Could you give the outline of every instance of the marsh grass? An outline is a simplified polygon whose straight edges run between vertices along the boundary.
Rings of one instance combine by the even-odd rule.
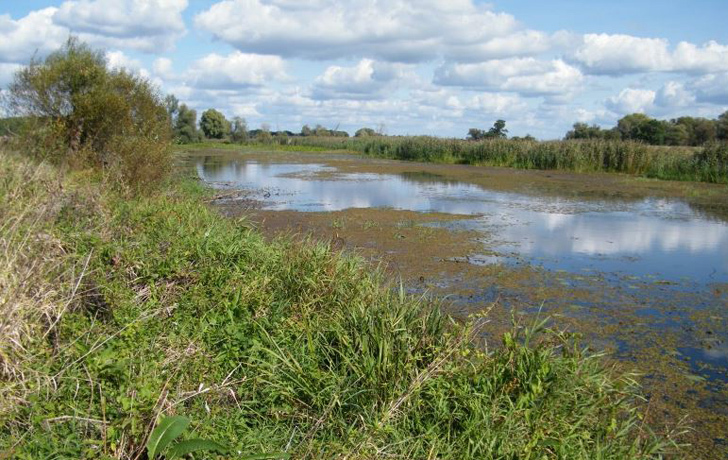
[[[78,177],[61,177],[58,170],[4,153],[0,157],[2,208],[2,360],[0,431],[0,455],[10,458],[100,458],[143,459],[150,434],[162,416],[182,415],[191,419],[190,436],[213,440],[240,452],[288,452],[295,458],[652,458],[674,449],[673,437],[658,438],[640,421],[638,388],[632,379],[606,366],[600,356],[586,354],[570,335],[545,330],[546,323],[514,327],[501,346],[489,350],[478,345],[488,315],[458,325],[445,316],[435,301],[412,297],[354,256],[338,253],[322,243],[284,239],[267,241],[243,220],[226,220],[202,204],[208,192],[192,181],[183,180],[154,197],[125,198],[95,182],[82,188]]]
[[[297,146],[327,150],[348,150],[376,157],[415,161],[468,164],[527,169],[547,169],[583,172],[617,172],[662,179],[728,183],[728,143],[709,144],[701,148],[652,146],[636,142],[596,140],[548,141],[544,142],[500,139],[480,141],[469,141],[421,136],[407,136],[401,137],[383,136],[381,137],[355,138],[297,137],[288,139],[286,149],[292,149]]]

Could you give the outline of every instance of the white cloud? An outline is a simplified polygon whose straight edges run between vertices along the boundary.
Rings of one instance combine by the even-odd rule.
[[[535,30],[521,30],[509,34],[495,37],[481,43],[468,43],[461,45],[453,44],[448,47],[447,55],[449,59],[461,62],[473,62],[514,57],[534,56],[558,49],[572,47],[574,42],[579,40],[579,36],[561,30],[551,35]]]
[[[655,104],[662,107],[671,108],[677,108],[691,106],[695,101],[695,95],[688,91],[682,83],[673,81],[669,81],[657,92],[655,99]]]
[[[716,104],[728,105],[728,73],[721,73],[717,74],[706,75],[700,78],[691,85],[696,93],[696,97],[698,101]]]
[[[53,20],[57,25],[64,26],[85,40],[98,45],[129,48],[146,52],[155,53],[172,49],[176,40],[186,32],[182,12],[187,8],[188,0],[75,0],[64,2],[53,15]]]
[[[0,63],[0,89],[5,88],[12,82],[15,73],[22,68],[22,65],[13,63]]]
[[[644,113],[655,105],[656,92],[651,90],[626,88],[621,91],[617,96],[613,96],[607,99],[606,104],[608,109],[618,114]]]
[[[579,70],[559,59],[550,61],[538,60],[534,58],[513,58],[501,60],[492,60],[475,64],[447,64],[437,69],[434,78],[434,83],[441,85],[485,89],[489,90],[518,92],[523,95],[531,96],[561,94],[568,94],[578,90],[584,78]]]
[[[674,72],[697,73],[723,71],[728,70],[728,47],[711,41],[701,46],[682,41],[671,52],[668,40],[657,38],[643,38],[626,35],[585,34],[581,43],[569,56],[589,73],[600,75],[616,75],[647,72]]]
[[[396,90],[399,82],[406,77],[411,81],[417,77],[410,72],[407,65],[373,61],[369,59],[362,59],[358,64],[352,67],[331,66],[326,69],[323,74],[315,79],[312,94],[314,99],[375,99],[389,95]]]
[[[486,6],[474,4],[471,0],[353,0],[346,2],[331,0],[319,0],[314,3],[273,0],[227,0],[219,2],[195,17],[196,26],[211,33],[217,38],[232,45],[241,51],[316,59],[362,57],[403,62],[426,61],[453,52],[462,57],[477,52],[477,47],[496,37],[501,37],[517,31],[520,27],[511,15],[493,12]]]
[[[117,50],[115,51],[107,51],[106,53],[107,67],[111,69],[125,69],[129,71],[138,71],[142,69],[142,64],[139,60],[131,58],[121,51]]]
[[[264,85],[273,81],[284,81],[290,78],[285,71],[285,64],[281,57],[252,54],[247,54],[236,51],[226,56],[215,54],[210,54],[194,62],[186,72],[183,77],[188,84],[197,88],[206,89],[216,89],[225,90]]]
[[[673,54],[673,65],[674,69],[688,72],[699,73],[709,73],[723,71],[728,71],[728,46],[721,45],[714,41],[710,41],[699,47],[687,42],[682,42],[678,44]]]
[[[52,20],[57,8],[47,8],[31,12],[26,16],[18,20],[14,20],[8,15],[0,15],[0,62],[26,62],[37,52],[42,56],[60,47],[67,38],[69,34],[67,29],[55,25]]]
[[[153,63],[152,68],[155,75],[166,80],[170,80],[174,79],[173,63],[171,59],[167,58],[156,58]]]

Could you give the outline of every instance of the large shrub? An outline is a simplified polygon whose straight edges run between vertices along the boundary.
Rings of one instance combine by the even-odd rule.
[[[8,107],[13,115],[25,117],[28,122],[21,137],[25,142],[25,150],[36,156],[77,167],[91,166],[101,169],[120,184],[133,188],[144,188],[159,182],[168,169],[170,161],[170,126],[169,117],[162,98],[154,86],[146,79],[123,70],[108,70],[103,53],[91,48],[71,37],[64,46],[43,60],[32,59],[28,66],[17,72],[8,90]]]

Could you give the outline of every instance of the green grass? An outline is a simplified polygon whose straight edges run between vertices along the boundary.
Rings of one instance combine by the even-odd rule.
[[[728,183],[728,143],[712,144],[701,148],[681,147],[661,147],[626,141],[582,140],[537,142],[517,140],[498,140],[470,141],[422,136],[407,136],[401,137],[383,136],[381,137],[354,138],[298,137],[288,139],[286,148],[302,147],[307,148],[315,147],[325,150],[348,150],[376,157],[415,161],[482,165],[528,169],[547,169],[583,172],[618,172],[658,179]]]
[[[0,325],[0,457],[19,459],[58,458],[142,458],[149,435],[163,416],[179,415],[191,419],[190,436],[217,442],[245,455],[264,452],[288,452],[295,458],[584,458],[652,458],[673,448],[670,439],[657,439],[640,419],[635,381],[606,366],[602,358],[584,353],[570,336],[544,330],[544,323],[514,329],[497,349],[487,351],[476,345],[488,318],[477,317],[469,325],[458,325],[442,314],[436,302],[409,297],[356,257],[335,253],[327,245],[283,239],[267,241],[243,220],[227,220],[201,203],[209,193],[194,181],[181,178],[154,197],[122,198],[83,172],[63,178],[58,170],[0,152],[0,282]]]

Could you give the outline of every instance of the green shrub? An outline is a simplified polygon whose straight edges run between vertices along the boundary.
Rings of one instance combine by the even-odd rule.
[[[41,61],[33,59],[29,65],[17,72],[8,92],[8,106],[14,115],[24,117],[27,122],[22,132],[22,150],[41,158],[76,167],[93,167],[103,170],[125,187],[136,188],[150,187],[166,174],[170,160],[170,121],[161,96],[148,80],[123,70],[108,70],[102,52],[93,49],[71,37],[62,48]]]

